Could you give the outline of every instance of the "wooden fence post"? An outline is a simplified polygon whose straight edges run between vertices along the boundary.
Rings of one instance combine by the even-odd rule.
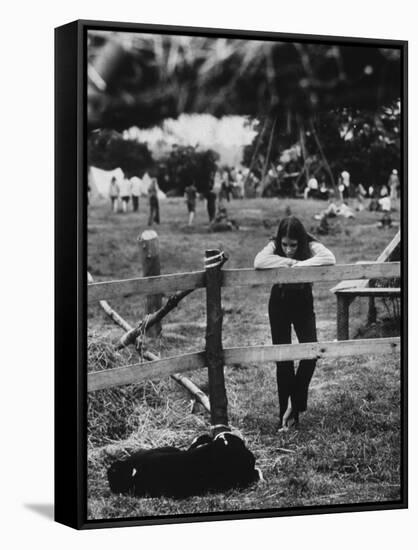
[[[140,241],[142,264],[142,271],[144,277],[160,275],[159,239],[157,233],[153,230],[145,230],[138,239]],[[157,295],[148,295],[146,298],[146,313],[153,313],[162,307],[162,298],[161,293]],[[153,337],[158,336],[161,332],[161,322],[158,322],[151,327],[147,332],[148,335]]]
[[[375,299],[372,295],[369,299],[368,316],[367,321],[369,325],[375,323],[376,323],[377,317],[377,312],[376,308]]]
[[[209,395],[211,411],[211,422],[214,435],[222,431],[228,426],[227,403],[227,399],[224,376],[224,363],[222,341],[222,315],[221,292],[222,276],[221,267],[224,261],[220,250],[206,250],[205,255],[206,285],[207,321],[206,332],[206,351],[205,358],[208,371],[209,391]]]
[[[337,294],[337,340],[349,340],[349,315],[350,297],[339,294]]]

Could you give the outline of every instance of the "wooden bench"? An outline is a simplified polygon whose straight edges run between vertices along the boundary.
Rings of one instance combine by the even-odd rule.
[[[400,297],[400,287],[390,287],[380,288],[370,287],[370,280],[353,280],[349,281],[342,281],[335,287],[330,290],[335,293],[337,300],[337,340],[349,340],[349,311],[350,305],[356,297],[369,297],[368,323],[372,323],[376,321],[376,316],[375,297]],[[381,262],[390,261],[400,245],[400,230],[376,260],[376,262]]]

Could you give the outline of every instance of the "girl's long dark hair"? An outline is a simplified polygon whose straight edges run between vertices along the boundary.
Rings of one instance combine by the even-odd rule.
[[[309,245],[310,242],[318,240],[307,232],[301,221],[296,216],[288,216],[280,221],[275,239],[274,240],[276,248],[275,253],[281,256],[286,256],[282,248],[281,242],[284,237],[297,240],[298,246],[295,256],[295,260],[306,260],[312,256]]]

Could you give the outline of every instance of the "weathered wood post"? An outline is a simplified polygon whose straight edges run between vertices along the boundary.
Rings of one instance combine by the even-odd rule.
[[[349,340],[349,315],[350,297],[337,293],[337,340]]]
[[[225,261],[223,253],[219,250],[206,250],[205,255],[206,285],[207,321],[206,332],[206,363],[208,370],[209,394],[211,413],[211,421],[214,435],[228,428],[227,399],[224,376],[224,363],[222,341],[222,313],[221,294],[222,276],[221,267]]]
[[[372,295],[369,299],[368,316],[367,321],[369,325],[373,324],[376,322],[377,318],[377,312],[376,307],[375,300],[373,296]]]
[[[159,239],[157,233],[153,230],[145,230],[138,238],[141,250],[142,266],[143,277],[160,275]],[[162,297],[159,293],[158,295],[150,295],[146,297],[146,313],[153,313],[162,307]],[[149,336],[158,336],[161,332],[161,322],[156,322],[147,332]]]

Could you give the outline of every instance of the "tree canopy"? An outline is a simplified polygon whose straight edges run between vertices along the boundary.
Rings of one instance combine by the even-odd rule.
[[[137,142],[133,140],[124,140],[121,134],[113,130],[102,130],[93,132],[90,136],[87,149],[88,164],[106,170],[111,170],[120,167],[128,177],[135,175],[141,175],[152,167],[154,163],[152,156],[146,144]]]
[[[306,118],[316,113],[338,108],[365,109],[372,111],[401,97],[401,52],[398,46],[382,48],[372,44],[320,43],[313,40],[288,41],[254,40],[230,37],[220,38],[139,33],[121,33],[105,31],[90,31],[88,55],[89,65],[89,128],[104,127],[121,130],[135,124],[141,127],[152,126],[169,117],[175,118],[182,113],[209,113],[219,117],[228,114],[237,114],[258,117],[267,115],[285,118],[296,115]]]
[[[377,186],[387,182],[389,173],[394,169],[400,170],[401,145],[400,106],[398,102],[376,109],[338,108],[325,112],[318,113],[306,119],[296,118],[287,124],[277,124],[277,119],[266,117],[259,121],[258,134],[251,145],[245,147],[243,163],[263,179],[268,169],[282,165],[285,173],[298,173],[298,184],[303,187],[310,175],[320,176],[327,180],[329,184],[335,184],[335,178],[344,169],[350,172],[354,182]]]

